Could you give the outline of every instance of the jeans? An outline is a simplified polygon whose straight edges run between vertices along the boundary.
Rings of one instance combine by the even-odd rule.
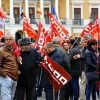
[[[72,80],[70,81],[71,83],[72,88],[73,92],[74,100],[78,100],[79,98],[79,76],[72,76]]]
[[[53,100],[53,89],[51,88],[45,88],[46,100]],[[57,91],[55,94],[55,100],[57,100]]]
[[[27,100],[33,100],[34,96],[35,89],[35,85],[23,85],[25,84],[21,85],[18,84],[17,87],[17,100],[24,100],[24,99]],[[25,93],[26,95],[26,99],[25,98]]]
[[[100,100],[100,89],[99,91],[99,100]]]
[[[85,71],[82,71],[82,73],[80,85],[80,99],[78,100],[85,100],[85,93],[87,81],[85,73]]]
[[[67,84],[60,89],[60,100],[69,100],[70,93],[69,84],[68,82]]]
[[[0,77],[1,89],[1,99],[0,100],[13,100],[15,91],[16,90],[17,82],[18,81],[13,81],[10,77],[4,78],[5,77]]]
[[[90,96],[92,93],[92,99],[95,100],[96,100],[96,82],[87,82],[86,95],[86,100],[90,100]]]

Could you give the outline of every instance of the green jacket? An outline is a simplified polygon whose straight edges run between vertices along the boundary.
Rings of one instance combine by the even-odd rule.
[[[65,70],[69,73],[71,72],[71,68],[70,61],[68,55],[65,50],[58,45],[59,44],[54,44],[54,47],[63,55],[64,59],[64,65],[63,66]]]

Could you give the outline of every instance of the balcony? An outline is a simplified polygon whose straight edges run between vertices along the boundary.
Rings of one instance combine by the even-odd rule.
[[[82,19],[72,19],[72,25],[84,25],[84,20]]]
[[[45,24],[50,24],[50,19],[49,18],[45,18]]]
[[[66,23],[66,19],[60,19],[60,21],[64,26]]]

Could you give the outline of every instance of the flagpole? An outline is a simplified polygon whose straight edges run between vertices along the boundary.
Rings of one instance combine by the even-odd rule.
[[[53,87],[53,100],[55,100],[55,91]]]

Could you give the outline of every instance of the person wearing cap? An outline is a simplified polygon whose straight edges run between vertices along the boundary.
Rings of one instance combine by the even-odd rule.
[[[33,100],[34,96],[35,87],[36,83],[36,77],[40,71],[40,69],[37,63],[38,61],[39,63],[38,55],[37,51],[33,48],[31,48],[30,43],[31,45],[31,41],[30,38],[24,38],[22,39],[21,39],[20,43],[21,47],[21,51],[22,63],[23,64],[19,65],[19,70],[21,73],[19,76],[17,84],[17,100],[24,100],[24,93],[26,93],[26,100]]]

